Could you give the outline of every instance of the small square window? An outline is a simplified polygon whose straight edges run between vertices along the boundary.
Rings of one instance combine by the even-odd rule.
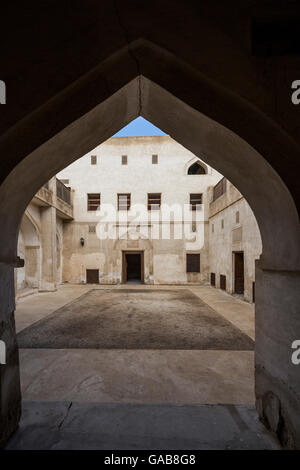
[[[122,165],[127,165],[128,161],[127,155],[122,155]]]
[[[194,211],[196,210],[200,210],[201,209],[202,201],[202,194],[190,194],[190,209]]]
[[[148,196],[148,210],[160,210],[161,204],[161,194],[159,193],[149,193]]]
[[[97,211],[100,205],[100,193],[90,193],[88,194],[87,195],[87,210],[90,211]]]
[[[89,225],[89,233],[96,233],[96,226],[94,225]]]
[[[156,154],[154,155],[152,155],[152,164],[158,164],[158,155]]]
[[[91,155],[91,165],[96,165],[97,163],[97,156],[95,155]]]
[[[127,211],[130,209],[131,201],[131,195],[128,193],[124,193],[122,194],[118,194],[118,210],[121,211]]]

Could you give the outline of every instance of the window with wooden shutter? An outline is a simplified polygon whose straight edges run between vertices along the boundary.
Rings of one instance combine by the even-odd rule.
[[[95,155],[91,155],[91,165],[96,165],[97,163],[97,156]]]
[[[156,154],[157,155],[152,155],[152,164],[158,164],[158,155]]]
[[[216,283],[215,273],[211,273],[210,276],[210,282],[213,287],[214,285],[215,287]]]
[[[201,209],[202,201],[202,194],[190,194],[190,209],[193,210],[199,210]]]
[[[91,194],[87,194],[87,210],[90,211],[95,211],[99,208],[100,204],[100,193],[89,193]]]
[[[121,211],[127,211],[130,209],[131,201],[131,195],[128,193],[121,193],[123,194],[118,194],[118,210]]]
[[[127,155],[122,155],[122,160],[121,158],[122,164],[123,165],[127,165],[128,162]]]
[[[213,191],[213,198],[212,202],[213,202],[225,193],[227,188],[227,181],[225,177],[224,177],[214,186]]]
[[[186,272],[189,273],[200,273],[200,254],[187,254],[186,257]]]
[[[148,196],[148,210],[160,210],[161,204],[161,194],[159,193],[149,193]]]

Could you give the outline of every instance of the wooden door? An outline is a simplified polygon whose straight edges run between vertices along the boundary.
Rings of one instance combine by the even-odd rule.
[[[234,263],[235,289],[235,293],[240,294],[244,294],[244,255],[243,251],[238,253],[234,253]]]

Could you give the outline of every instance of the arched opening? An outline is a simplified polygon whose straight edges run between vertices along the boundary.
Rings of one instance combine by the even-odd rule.
[[[24,267],[15,270],[15,276],[16,294],[17,298],[23,295],[25,295],[33,289],[38,289],[40,284],[40,274],[41,252],[40,239],[37,227],[33,222],[32,215],[28,212],[23,216],[19,233],[18,244],[18,256],[25,261]]]
[[[299,226],[296,208],[288,190],[279,176],[259,153],[236,134],[187,105],[171,94],[144,77],[139,78],[131,82],[107,101],[101,104],[36,149],[19,164],[4,182],[1,191],[3,203],[0,216],[8,221],[2,236],[8,245],[3,259],[11,264],[16,257],[16,240],[21,217],[26,206],[40,186],[54,174],[83,154],[89,151],[139,114],[155,124],[183,145],[227,177],[244,194],[256,217],[262,235],[263,253],[257,266],[257,299],[256,312],[257,320],[256,359],[256,392],[261,414],[268,401],[266,391],[271,389],[278,398],[284,412],[285,426],[293,432],[298,419],[293,412],[296,406],[296,395],[282,386],[281,372],[288,370],[288,375],[296,387],[299,381],[290,365],[286,366],[280,352],[276,352],[278,335],[284,331],[282,340],[286,352],[285,360],[289,350],[293,333],[285,328],[287,322],[294,319],[295,312],[293,307],[297,290],[297,278],[291,273],[299,270]],[[28,179],[21,184],[19,193],[12,193],[12,178],[21,180],[25,168],[28,173]],[[277,290],[278,282],[292,293],[292,301],[289,305],[287,300],[283,301]],[[283,307],[286,313],[285,318],[281,315],[272,331],[268,328]],[[140,107],[138,91],[142,89],[142,108]],[[5,275],[8,283],[10,278],[10,268],[6,267],[7,271]],[[6,209],[13,204],[16,209],[8,214]],[[14,395],[18,396],[18,386],[16,378]],[[267,340],[269,347],[268,354],[265,350]],[[106,124],[99,127],[99,121]],[[261,177],[257,181],[257,173]]]
[[[195,162],[188,168],[188,174],[191,175],[200,175],[205,174],[207,173],[206,169],[200,164],[201,163]]]

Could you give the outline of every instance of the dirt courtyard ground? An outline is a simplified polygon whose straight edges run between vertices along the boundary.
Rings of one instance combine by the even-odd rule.
[[[18,303],[16,313],[16,326],[19,333],[22,391],[24,400],[136,403],[220,403],[254,404],[254,310],[253,306],[216,289],[203,286],[139,286],[135,285],[117,286],[69,285],[60,286],[56,293],[42,293],[21,299]],[[178,345],[184,343],[185,348],[179,349]]]
[[[136,350],[140,349],[157,350],[161,349],[174,350],[253,350],[253,341],[234,325],[210,307],[188,289],[173,290],[169,289],[160,290],[150,289],[127,289],[123,288],[118,290],[108,289],[93,289],[44,318],[26,328],[17,335],[20,348],[30,348],[73,349],[77,348],[90,349],[127,349]]]

